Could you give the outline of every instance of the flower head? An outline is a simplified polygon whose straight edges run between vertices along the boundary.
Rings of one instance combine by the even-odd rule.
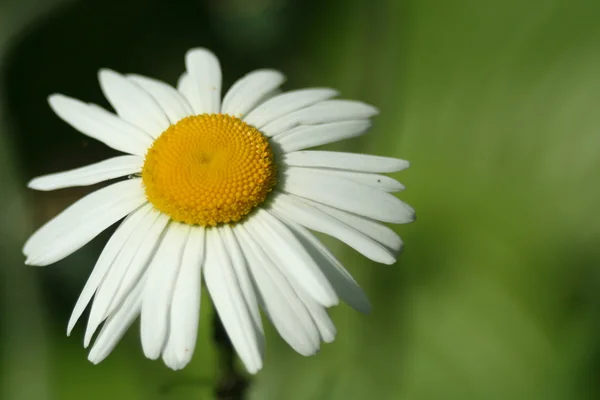
[[[301,355],[315,354],[321,341],[330,342],[337,333],[325,309],[338,303],[338,297],[359,311],[369,312],[370,306],[366,296],[337,259],[308,229],[334,236],[375,262],[392,264],[403,244],[398,236],[381,222],[406,223],[414,220],[414,210],[390,193],[403,190],[402,184],[382,174],[408,168],[406,161],[386,157],[305,149],[363,134],[378,110],[361,102],[333,99],[338,92],[323,87],[279,93],[284,76],[275,70],[256,70],[239,79],[221,99],[221,70],[216,56],[204,49],[191,49],[186,55],[186,69],[176,89],[155,79],[100,70],[100,86],[116,113],[57,93],[48,99],[54,112],[77,130],[125,154],[89,166],[32,179],[29,186],[40,191],[87,185],[130,176],[85,196],[35,232],[23,247],[27,264],[44,266],[65,258],[119,220],[124,219],[105,246],[75,306],[68,328],[69,334],[87,306],[92,303],[84,341],[86,348],[104,320],[88,357],[96,364],[108,355],[134,320],[140,315],[142,347],[147,358],[161,357],[170,368],[182,369],[192,358],[198,329],[201,288],[203,279],[232,344],[251,374],[262,368],[264,337],[259,305],[284,339]]]

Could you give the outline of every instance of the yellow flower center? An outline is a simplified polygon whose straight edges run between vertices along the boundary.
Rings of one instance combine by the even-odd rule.
[[[146,155],[142,173],[142,177],[147,198],[156,208],[176,221],[205,226],[215,226],[222,223],[231,223],[239,220],[264,201],[276,182],[276,166],[273,160],[273,153],[266,138],[255,128],[232,116],[220,114],[202,114],[187,117],[166,129],[154,142]]]

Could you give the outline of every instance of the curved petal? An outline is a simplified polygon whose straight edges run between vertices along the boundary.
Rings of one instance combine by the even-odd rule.
[[[247,306],[253,319],[259,342],[261,353],[264,351],[264,331],[258,305],[257,297],[249,272],[247,263],[241,248],[234,234],[231,226],[224,225],[218,228],[227,252],[230,256],[239,284]]]
[[[144,156],[147,150],[152,144],[152,140],[150,136],[140,129],[115,115],[98,106],[84,103],[78,100],[59,94],[49,96],[48,101],[51,108],[59,117],[80,132],[103,143],[112,148],[119,151],[140,156]]]
[[[113,295],[106,312],[108,315],[120,306],[123,300],[139,279],[146,273],[156,249],[160,242],[166,228],[170,221],[170,217],[158,211],[152,210],[154,218],[153,223],[145,230],[137,241],[130,247],[128,246],[127,252],[123,256],[128,264],[117,290]]]
[[[337,238],[370,259],[377,262],[387,264],[393,264],[396,260],[395,255],[382,245],[367,236],[299,199],[289,195],[280,193],[272,199],[271,208],[280,216],[293,221],[315,231],[321,232]]]
[[[137,283],[118,310],[109,315],[88,355],[88,360],[93,363],[97,364],[106,358],[113,350],[128,329],[140,313],[143,292],[146,281],[145,276],[137,282]]]
[[[98,287],[95,294],[88,321],[84,338],[84,347],[88,346],[97,328],[106,317],[122,302],[121,298],[118,303],[114,301],[117,294],[120,291],[127,293],[131,290],[133,285],[126,286],[123,281],[126,274],[130,273],[136,266],[133,262],[137,252],[140,247],[154,249],[156,246],[156,241],[146,240],[149,232],[154,226],[160,224],[155,224],[160,214],[156,212],[150,212],[138,225],[135,230],[126,241],[121,250],[114,260],[108,272]]]
[[[286,153],[322,145],[359,136],[366,132],[371,126],[370,120],[354,120],[315,125],[299,126],[284,133],[276,136],[271,139],[273,142],[277,143],[283,152]]]
[[[139,178],[119,182],[94,192],[76,202],[36,231],[25,244],[23,251],[28,256],[26,264],[44,266],[62,259],[82,247],[104,230],[143,204],[147,201]]]
[[[387,247],[395,252],[400,252],[403,247],[403,243],[398,234],[388,227],[373,220],[332,207],[310,200],[304,199],[305,202],[335,218],[347,225],[366,235]]]
[[[308,125],[323,124],[351,120],[358,120],[367,119],[379,113],[378,110],[372,106],[361,102],[348,100],[327,100],[315,104],[309,107],[301,109],[281,117],[264,126],[260,131],[267,136],[274,136],[288,131],[300,125]]]
[[[108,69],[103,69],[99,71],[99,79],[101,88],[105,96],[121,118],[141,128],[153,138],[157,138],[170,124],[168,119],[162,109],[150,94],[137,85],[118,73]]]
[[[206,261],[204,271],[206,284],[220,319],[233,345],[247,369],[251,373],[255,373],[262,368],[262,355],[259,343],[259,336],[255,330],[255,326],[248,309],[230,259],[226,252],[221,238],[217,229],[208,229],[207,234],[207,245],[209,249],[206,254]]]
[[[287,171],[282,190],[292,194],[360,215],[384,222],[397,223],[408,223],[414,221],[415,214],[412,208],[391,194],[374,189],[344,178],[340,178],[323,173],[319,173],[318,170],[308,170],[300,168],[295,168]]]
[[[270,93],[281,85],[285,80],[285,76],[279,71],[267,69],[260,69],[249,73],[237,81],[229,90],[224,97],[221,112],[227,114],[235,116],[239,118],[245,115],[254,108]]]
[[[296,292],[303,302],[311,316],[311,317],[314,322],[322,341],[326,343],[330,343],[334,341],[337,331],[325,308],[319,304],[308,294],[300,287],[295,287]]]
[[[141,314],[141,338],[143,350],[147,358],[157,359],[163,351],[166,341],[169,323],[168,316],[173,297],[176,280],[181,264],[183,252],[189,233],[190,227],[176,222],[171,222],[167,228],[148,269],[148,279],[143,295]]]
[[[332,89],[326,88],[315,88],[311,89],[305,89],[286,92],[271,98],[263,103],[246,115],[243,119],[245,122],[260,129],[270,122],[278,118],[316,103],[336,96],[338,92]]]
[[[192,227],[183,252],[182,263],[175,286],[170,312],[170,325],[167,343],[163,352],[163,359],[166,365],[174,370],[179,370],[186,366],[191,360],[196,344],[200,312],[201,292],[201,269],[204,261],[205,243],[205,227]]]
[[[175,124],[180,120],[192,114],[193,112],[191,107],[188,102],[181,93],[171,86],[161,81],[143,76],[131,74],[126,76],[128,79],[138,85],[151,95],[162,109],[169,120],[171,124]]]
[[[192,114],[196,114],[192,104],[196,104],[200,102],[199,92],[195,89],[194,82],[187,72],[184,72],[179,78],[177,84],[177,91],[181,93],[184,97],[192,109]]]
[[[111,158],[97,163],[67,171],[37,177],[31,180],[28,185],[31,189],[46,191],[70,187],[90,185],[127,175],[141,172],[144,160],[141,156],[128,155]]]
[[[296,282],[321,305],[328,307],[338,304],[337,295],[318,266],[308,253],[284,224],[266,210],[259,209],[243,224],[253,235],[256,242],[261,244],[264,250],[279,267],[290,282]]]
[[[366,295],[350,274],[333,254],[310,232],[302,226],[288,219],[283,219],[303,245],[315,260],[331,284],[338,295],[343,301],[356,310],[363,313],[369,313],[371,309],[370,303]]]
[[[191,80],[191,90],[197,93],[187,97],[193,109],[196,114],[209,113],[220,113],[220,102],[222,78],[220,65],[216,56],[211,52],[202,48],[188,50],[185,57],[185,61],[187,72]]]
[[[248,262],[249,267],[260,296],[265,311],[281,336],[294,350],[303,355],[307,356],[315,354],[320,346],[320,334],[304,304],[294,291],[287,280],[242,225],[238,224],[233,230]]]
[[[288,166],[309,167],[317,167],[348,170],[352,171],[376,173],[390,173],[400,171],[409,167],[410,163],[404,160],[388,157],[331,151],[307,150],[287,153],[283,156],[282,162]]]
[[[148,214],[152,210],[152,205],[147,203],[129,215],[120,225],[108,241],[98,259],[75,305],[68,323],[67,333],[68,337],[76,323],[85,309],[119,253],[126,243],[128,238],[134,233],[139,224]]]

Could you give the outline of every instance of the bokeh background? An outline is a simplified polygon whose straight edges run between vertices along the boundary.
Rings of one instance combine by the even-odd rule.
[[[0,398],[8,400],[134,399],[138,400],[213,399],[221,373],[219,352],[213,343],[210,301],[203,297],[200,340],[192,364],[176,374],[160,363],[144,359],[135,327],[109,358],[96,367],[86,361],[81,324],[68,339],[65,334],[69,313],[110,231],[65,260],[45,268],[25,267],[20,249],[28,234],[95,186],[44,193],[26,190],[26,182],[34,176],[95,162],[113,154],[111,150],[75,131],[53,115],[45,100],[48,94],[58,92],[107,106],[97,85],[96,72],[101,67],[149,75],[174,84],[183,67],[183,53],[192,46],[211,47],[221,59],[226,87],[249,70],[260,67],[281,68],[289,77],[285,87],[324,86],[339,88],[343,97],[364,100],[382,110],[369,134],[328,148],[410,159],[412,168],[394,175],[409,188],[399,195],[417,209],[418,222],[396,228],[406,242],[405,252],[394,266],[375,265],[340,243],[328,241],[372,299],[373,312],[365,317],[342,305],[330,311],[338,329],[338,339],[312,358],[299,357],[268,327],[265,369],[251,379],[245,395],[249,399],[299,400],[386,399],[579,400],[600,398],[600,4],[596,0],[302,0],[0,0]]]

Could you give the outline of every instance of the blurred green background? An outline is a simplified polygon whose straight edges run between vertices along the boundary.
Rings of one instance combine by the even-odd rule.
[[[323,85],[341,89],[343,97],[365,100],[381,110],[369,135],[329,147],[410,159],[412,168],[395,176],[408,186],[401,197],[417,209],[418,222],[396,228],[407,244],[399,262],[391,267],[373,264],[343,245],[328,241],[371,298],[374,312],[365,317],[342,305],[330,311],[338,329],[338,339],[312,358],[299,357],[269,327],[265,368],[252,380],[246,396],[252,399],[409,399],[514,399],[575,400],[600,398],[600,69],[600,2],[594,0],[393,0],[386,1],[198,0],[0,0],[0,398],[9,400],[134,399],[139,400],[212,399],[218,375],[218,355],[211,338],[211,312],[208,299],[203,298],[200,340],[192,364],[176,374],[159,362],[146,360],[141,351],[137,328],[133,328],[111,356],[97,367],[88,362],[82,345],[84,324],[80,324],[69,339],[65,336],[67,317],[110,231],[65,260],[45,268],[24,267],[20,248],[29,233],[95,186],[44,193],[26,190],[26,182],[34,176],[86,164],[113,155],[112,150],[77,133],[53,115],[45,99],[53,91],[105,105],[95,77],[101,66],[153,76],[174,84],[183,67],[183,53],[192,46],[210,47],[221,59],[226,87],[249,70],[259,67],[278,67],[288,75],[287,89]]]

